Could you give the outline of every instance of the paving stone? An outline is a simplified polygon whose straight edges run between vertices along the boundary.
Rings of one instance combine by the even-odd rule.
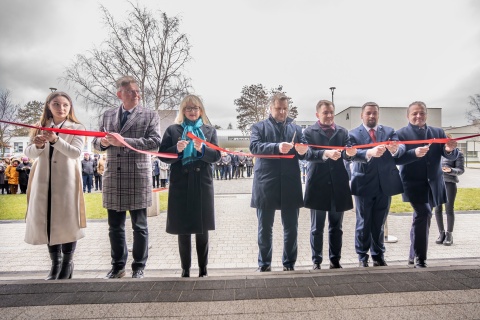
[[[308,287],[317,285],[313,278],[311,277],[298,277],[294,279],[297,287]]]
[[[352,287],[348,284],[334,284],[336,285],[331,285],[331,288],[335,295],[335,296],[348,295],[354,295],[356,294]]]
[[[7,294],[5,294],[1,296],[0,303],[0,308],[11,307],[18,307],[23,306],[23,299],[22,295],[17,295],[15,294],[11,295]]]
[[[429,280],[430,283],[440,290],[464,290],[468,288],[468,287],[457,281],[453,279],[440,279],[438,280]]]
[[[289,289],[285,287],[274,287],[270,288],[258,288],[257,290],[259,299],[272,299],[285,298],[289,298],[291,297]]]
[[[330,297],[335,296],[335,294],[332,289],[330,285],[318,285],[320,286],[313,287],[309,287],[310,290],[314,296],[315,297]]]
[[[105,291],[104,289],[107,283],[105,282],[87,282],[77,288],[77,292],[101,292]],[[119,287],[120,289],[123,284],[122,282],[121,285]]]
[[[121,290],[121,289],[126,283],[118,281],[114,281],[116,282],[105,282],[101,290],[97,290],[99,291],[110,292],[116,292]],[[94,291],[98,291],[96,290],[91,290]]]
[[[80,292],[76,294],[76,300],[72,303],[75,304],[95,304],[99,302],[106,293],[104,292]]]
[[[308,287],[290,287],[288,289],[292,298],[310,298],[314,297],[312,292],[311,291]]]
[[[134,298],[133,298],[131,302],[134,303],[140,303],[155,302],[157,297],[160,293],[160,291],[151,290],[149,291],[142,291],[136,292],[136,294]]]
[[[171,290],[174,291],[186,291],[193,290],[193,289],[195,285],[195,281],[177,281],[174,286]]]
[[[326,285],[332,283],[332,277],[330,276],[319,276],[317,277],[313,276],[312,278],[318,286],[322,285]]]
[[[181,302],[192,302],[207,301],[211,301],[213,296],[213,290],[199,290],[197,291],[182,291],[178,301]]]
[[[274,278],[272,279],[269,278],[265,279],[266,286],[267,288],[284,287],[296,287],[296,283],[294,278]]]
[[[414,286],[416,289],[416,291],[438,291],[438,288],[429,282],[424,280],[420,280],[416,281],[410,281],[410,284]]]
[[[235,300],[235,290],[233,289],[227,289],[225,290],[214,290],[214,292],[212,300],[215,301],[231,301]]]
[[[264,288],[266,287],[265,280],[263,279],[246,279],[245,282],[245,288]]]
[[[176,281],[156,281],[152,287],[151,290],[163,291],[168,290],[172,290],[176,283]]]
[[[74,304],[74,303],[77,298],[77,293],[62,293],[50,304],[53,305],[70,305]]]
[[[241,288],[245,288],[245,279],[237,280],[226,280],[225,287],[225,289],[232,289]]]
[[[411,272],[399,272],[397,273],[393,273],[389,274],[390,279],[391,278],[395,281],[412,281],[412,279]]]
[[[357,283],[349,284],[358,295],[365,294],[385,293],[388,291],[378,283],[376,282],[369,282],[367,283]]]
[[[438,277],[444,279],[456,279],[464,278],[468,277],[460,272],[453,270],[440,270],[438,271],[430,271],[428,272]]]
[[[417,291],[416,287],[409,282],[407,281],[397,281],[393,282],[379,282],[379,284],[383,287],[389,292],[393,293],[398,292],[410,292]]]
[[[223,280],[208,280],[206,281],[196,281],[194,288],[194,290],[217,290],[224,289],[225,287],[225,281]]]
[[[183,291],[163,291],[159,293],[156,298],[156,302],[177,302],[182,292]]]
[[[360,275],[342,275],[340,276],[333,276],[330,284],[345,284],[360,283],[364,283],[366,282],[364,278]]]
[[[124,284],[119,290],[120,291],[147,291],[152,289],[152,288],[155,284],[155,282],[149,281],[132,281]]]
[[[456,270],[459,272],[463,274],[467,277],[472,278],[480,278],[480,269],[466,269],[462,270]]]
[[[456,280],[469,288],[474,289],[480,289],[480,278],[466,278],[462,279]]]
[[[369,274],[361,275],[361,276],[365,281],[366,282],[385,282],[394,281],[388,274],[380,273],[377,273],[373,274]]]
[[[103,296],[97,303],[100,304],[125,303],[128,303],[132,301],[135,296],[137,292],[135,291],[121,291],[119,292],[106,292]]]
[[[258,297],[257,289],[255,288],[248,288],[244,289],[235,289],[235,300],[242,300],[257,299]]]

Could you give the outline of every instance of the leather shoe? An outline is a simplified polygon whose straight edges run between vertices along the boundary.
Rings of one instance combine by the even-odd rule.
[[[294,271],[294,267],[292,266],[293,267],[288,267],[284,266],[283,269],[283,271]]]
[[[313,266],[313,270],[320,270],[321,268],[321,267],[320,263],[314,263]]]
[[[188,269],[182,269],[181,277],[190,277],[190,270]]]
[[[439,236],[435,242],[437,243],[435,244],[443,244],[443,243],[445,239],[446,235],[444,231],[441,231],[439,235]]]
[[[124,277],[126,273],[124,268],[122,269],[120,269],[112,268],[107,274],[104,278],[105,279],[111,279],[120,278]]]
[[[257,272],[270,272],[271,270],[271,266],[260,266],[262,267],[258,267],[256,271]]]
[[[207,268],[205,267],[200,267],[199,270],[199,277],[206,277],[208,276],[207,272]]]
[[[388,266],[388,265],[384,259],[382,257],[381,259],[373,260],[373,266],[375,267],[384,266]]]
[[[330,269],[332,269],[343,268],[340,263],[339,260],[330,260]]]
[[[132,278],[144,278],[144,271],[142,270],[136,270],[132,271]]]
[[[368,262],[369,261],[359,261],[359,267],[369,267]]]
[[[423,260],[417,259],[416,261],[415,268],[426,268],[427,266],[427,264],[425,260]]]
[[[443,243],[445,246],[449,246],[453,244],[453,237],[452,232],[448,232],[448,230],[445,234],[445,239]]]

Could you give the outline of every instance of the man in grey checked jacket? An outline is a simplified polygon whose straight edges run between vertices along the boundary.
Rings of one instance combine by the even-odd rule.
[[[150,156],[133,151],[125,147],[111,134],[103,138],[95,138],[93,142],[94,148],[101,151],[106,150],[107,158],[103,179],[103,207],[107,208],[112,261],[112,268],[106,276],[105,279],[120,278],[126,274],[125,269],[128,253],[125,236],[126,210],[130,212],[133,231],[133,247],[132,278],[143,278],[144,270],[148,256],[148,240],[147,207],[152,205],[152,192],[151,163]],[[140,105],[140,91],[135,79],[129,76],[124,76],[116,81],[117,95],[122,102],[121,106],[106,111],[101,119],[100,130],[109,133],[117,132],[133,147],[140,150],[151,150],[158,151],[161,142],[161,138],[158,132],[159,118],[157,113]]]

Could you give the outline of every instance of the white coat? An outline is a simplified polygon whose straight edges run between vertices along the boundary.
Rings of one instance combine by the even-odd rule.
[[[50,175],[49,145],[48,141],[43,149],[37,149],[35,144],[31,144],[26,148],[25,155],[30,158],[37,158],[31,169],[27,192],[27,209],[25,242],[36,245],[43,244],[56,245],[75,241],[84,237],[84,233],[82,229],[86,227],[85,206],[82,188],[82,180],[80,164],[80,158],[83,148],[84,137],[64,134],[58,134],[59,139],[53,146],[54,150],[52,155],[51,164],[51,220],[50,243],[48,239],[47,230],[48,190]],[[61,129],[85,130],[84,126],[67,120]]]

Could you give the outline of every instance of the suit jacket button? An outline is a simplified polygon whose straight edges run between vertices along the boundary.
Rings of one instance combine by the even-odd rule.
[[[200,171],[200,168],[196,167],[198,168],[195,168],[195,171],[198,172]]]

